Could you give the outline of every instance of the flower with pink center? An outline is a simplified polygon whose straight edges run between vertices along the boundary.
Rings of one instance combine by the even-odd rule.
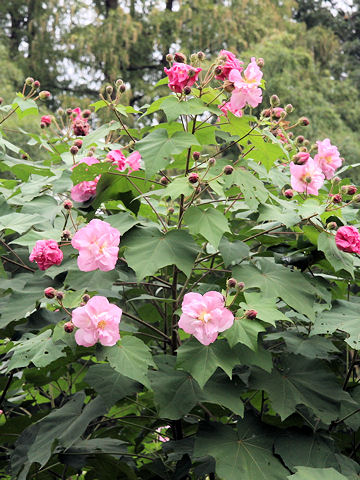
[[[337,147],[331,144],[329,139],[327,138],[322,141],[317,141],[318,149],[318,153],[314,157],[315,161],[323,172],[326,178],[327,179],[331,179],[334,175],[336,169],[340,167],[342,163],[342,159],[338,150]]]
[[[176,93],[181,93],[186,86],[191,87],[198,79],[199,73],[203,70],[199,67],[196,68],[190,65],[183,63],[174,62],[170,69],[164,68],[164,70],[167,75],[169,79],[168,85],[170,89]]]
[[[358,230],[353,226],[346,225],[348,226],[343,226],[338,229],[336,233],[335,240],[336,245],[338,249],[350,253],[360,253],[360,234]]]
[[[293,162],[290,163],[291,183],[292,188],[296,191],[301,193],[304,192],[311,194],[318,195],[318,190],[322,187],[325,178],[324,175],[318,166],[311,157],[310,157],[305,164],[301,165],[297,165]]]
[[[51,124],[52,120],[51,116],[49,115],[45,115],[41,117],[41,123],[43,123],[48,126]]]
[[[97,184],[101,176],[99,174],[94,180],[90,181],[85,181],[78,184],[72,187],[71,192],[71,198],[75,201],[80,202],[84,202],[88,200],[92,197],[96,195],[96,190]],[[70,169],[72,169],[82,163],[86,163],[88,166],[98,163],[100,163],[99,160],[94,157],[84,157],[75,165]]]
[[[121,308],[109,302],[107,298],[102,296],[93,296],[84,306],[73,309],[72,316],[72,323],[78,328],[75,333],[75,340],[77,344],[86,347],[92,346],[98,341],[105,346],[113,346],[120,338],[119,328],[122,312]]]
[[[229,76],[229,81],[233,83],[235,88],[232,93],[230,101],[232,108],[237,109],[242,109],[247,104],[254,108],[262,102],[262,92],[260,88],[258,88],[261,83],[263,73],[256,63],[255,57],[252,57],[250,62],[243,75],[236,69],[231,70]]]
[[[225,104],[219,105],[219,109],[222,111],[225,116],[227,116],[227,113],[230,112],[234,115],[238,117],[242,117],[243,113],[243,110],[241,109],[236,109],[232,107],[231,102],[226,102]]]
[[[226,50],[221,50],[219,54],[219,56],[227,57],[227,59],[223,65],[221,65],[221,74],[214,76],[218,80],[222,80],[228,79],[230,71],[234,69],[239,71],[240,72],[244,69],[242,68],[243,62],[237,59],[235,55],[231,52]]]
[[[45,270],[49,268],[54,265],[60,265],[63,259],[63,253],[60,249],[57,242],[51,239],[49,240],[38,240],[35,245],[29,257],[29,260],[38,264],[40,270]]]
[[[121,150],[112,150],[107,154],[107,158],[111,160],[113,164],[117,165],[117,170],[122,171],[126,170],[128,168],[130,174],[132,171],[136,171],[140,169],[140,165],[141,156],[139,152],[135,151],[126,158],[124,154],[123,154]]]
[[[233,325],[234,317],[231,311],[225,307],[224,297],[219,292],[213,291],[209,291],[203,295],[196,293],[189,293],[185,295],[182,304],[182,314],[177,325],[187,333],[194,335],[197,340],[204,345],[208,345],[216,340],[218,333],[227,330]]]
[[[114,269],[118,258],[119,245],[120,241],[120,232],[108,223],[98,219],[93,219],[87,225],[76,232],[71,242],[72,246],[79,251],[79,255],[77,261],[78,266],[81,271],[92,271],[98,269],[102,271],[109,271]]]

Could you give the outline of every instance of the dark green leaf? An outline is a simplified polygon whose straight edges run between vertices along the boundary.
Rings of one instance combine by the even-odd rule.
[[[216,248],[218,248],[219,243],[224,233],[230,231],[227,219],[221,212],[212,207],[205,209],[193,206],[189,208],[184,215],[184,221],[192,234],[200,234]]]
[[[335,241],[335,237],[323,231],[318,237],[318,249],[324,253],[326,258],[329,262],[336,272],[342,270],[344,270],[350,273],[353,278],[354,276],[354,261],[352,255],[348,253],[340,251],[337,247]]]

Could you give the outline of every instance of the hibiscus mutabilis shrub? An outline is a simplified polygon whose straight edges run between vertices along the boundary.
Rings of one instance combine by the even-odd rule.
[[[1,187],[0,200],[2,372],[1,417],[1,471],[3,478],[103,478],[265,480],[324,478],[334,480],[358,478],[359,415],[358,358],[359,325],[358,274],[360,243],[356,188],[343,174],[349,167],[328,138],[311,145],[304,135],[308,122],[272,94],[269,105],[263,105],[263,59],[252,58],[247,66],[232,53],[223,50],[217,59],[207,60],[202,52],[192,56],[189,64],[182,53],[169,54],[165,78],[154,88],[155,102],[138,108],[121,104],[125,86],[121,80],[106,88],[99,101],[90,106],[95,111],[109,109],[115,119],[97,128],[92,112],[78,107],[40,116],[41,136],[21,130],[32,152],[37,146],[48,153],[44,162],[13,144],[5,120],[37,113],[48,95],[38,94],[39,82],[29,78],[11,105],[1,106]]]

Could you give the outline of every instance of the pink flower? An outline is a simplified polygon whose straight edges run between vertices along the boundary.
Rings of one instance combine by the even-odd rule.
[[[229,81],[233,83],[236,89],[232,93],[230,101],[232,108],[241,109],[247,104],[255,108],[262,100],[262,92],[258,85],[260,85],[263,73],[256,63],[255,57],[252,57],[248,66],[244,72],[244,76],[236,69],[231,70],[229,77]]]
[[[330,141],[327,137],[324,141],[317,141],[318,148],[318,152],[315,156],[314,159],[325,175],[326,179],[330,179],[334,176],[335,170],[341,166],[342,162],[339,152],[336,146],[331,145]]]
[[[98,219],[93,219],[87,225],[76,232],[71,243],[74,248],[79,250],[79,255],[77,260],[78,266],[81,271],[92,271],[98,269],[102,271],[109,271],[114,269],[118,258],[119,245],[120,239],[120,233],[117,229],[112,227],[109,223]]]
[[[239,110],[245,107],[247,104],[254,108],[259,105],[262,101],[262,91],[260,88],[242,87],[244,88],[234,90],[230,99],[230,104],[232,109]]]
[[[76,116],[73,118],[73,122],[74,121],[81,119],[82,119],[82,109],[81,111],[80,107],[78,107],[72,110],[73,115],[75,112]]]
[[[242,117],[243,113],[244,112],[240,109],[233,108],[230,102],[226,102],[225,104],[219,105],[219,109],[222,111],[225,116],[227,116],[227,112],[229,112],[229,111],[233,114],[238,117]]]
[[[202,69],[200,67],[196,68],[184,63],[180,63],[174,62],[172,67],[170,69],[164,68],[164,70],[167,75],[169,79],[168,85],[171,90],[177,93],[181,93],[186,86],[190,87],[198,80],[198,76]]]
[[[213,291],[209,291],[203,295],[196,293],[189,293],[185,295],[182,304],[182,314],[178,323],[178,326],[188,333],[193,334],[198,341],[204,345],[208,345],[216,340],[218,333],[226,330],[231,327],[234,321],[234,317],[231,311],[224,307],[224,298],[219,292]]]
[[[88,200],[92,197],[96,195],[96,190],[97,184],[101,176],[99,174],[94,180],[90,181],[85,181],[78,184],[71,188],[71,198],[75,201],[80,202],[84,202]],[[72,169],[76,166],[82,163],[86,163],[88,166],[98,163],[100,163],[99,160],[94,157],[85,157],[80,160],[77,164],[72,167]]]
[[[157,428],[156,431],[158,433],[157,438],[158,436],[158,441],[162,442],[166,442],[170,440],[169,437],[163,436],[165,432],[169,427],[170,429],[170,425],[165,425],[167,426]]]
[[[336,245],[338,249],[346,252],[353,253],[360,253],[360,233],[355,227],[351,226],[341,226],[337,231],[335,238]]]
[[[307,162],[310,157],[310,155],[308,152],[304,152],[300,151],[302,152],[298,152],[293,158],[295,164],[300,165],[301,165]]]
[[[121,150],[112,150],[107,154],[107,158],[109,158],[113,163],[117,165],[117,170],[123,171],[127,168],[129,169],[129,173],[136,171],[140,169],[140,164],[141,156],[139,152],[135,151],[126,158]]]
[[[75,333],[75,340],[77,344],[86,347],[92,346],[98,341],[105,346],[113,346],[120,339],[119,328],[122,312],[121,308],[109,302],[106,297],[100,296],[93,296],[84,306],[73,309],[72,316],[72,322],[78,329]]]
[[[223,56],[227,57],[227,59],[223,65],[221,65],[221,74],[214,76],[218,80],[223,80],[228,79],[230,71],[234,69],[239,71],[240,72],[244,69],[242,68],[243,62],[237,59],[235,55],[231,52],[226,50],[221,50],[219,56]]]
[[[41,117],[41,123],[43,123],[48,126],[51,124],[52,120],[51,116],[49,115],[45,115]]]
[[[29,257],[29,260],[38,264],[40,270],[45,270],[54,265],[60,265],[63,259],[63,253],[58,246],[58,244],[55,240],[49,239],[51,240],[38,240],[35,245]]]
[[[86,136],[89,132],[89,130],[90,126],[89,126],[87,118],[84,118],[81,111],[80,107],[78,107],[72,110],[73,115],[75,112],[76,116],[72,119],[72,127],[73,131],[76,136]]]
[[[284,108],[280,107],[275,107],[273,110],[273,114],[275,117],[276,118],[280,118],[282,113],[285,112]]]
[[[302,165],[297,165],[292,162],[290,163],[291,183],[292,188],[298,192],[306,192],[310,194],[318,195],[318,189],[323,185],[324,181],[324,175],[312,158],[310,157],[306,163]]]

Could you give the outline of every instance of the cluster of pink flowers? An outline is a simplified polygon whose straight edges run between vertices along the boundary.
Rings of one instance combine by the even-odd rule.
[[[164,70],[167,75],[169,79],[168,85],[170,89],[176,93],[182,93],[185,87],[192,87],[198,79],[199,73],[203,70],[199,67],[196,68],[184,63],[174,62],[170,69],[164,68]]]
[[[84,181],[72,187],[71,192],[71,198],[75,201],[80,202],[84,202],[88,200],[96,194],[96,190],[97,184],[100,178],[100,175],[91,181]],[[84,163],[90,166],[94,164],[99,163],[99,160],[94,157],[85,157],[80,160],[77,164],[72,167],[72,169],[82,163]]]
[[[360,234],[358,230],[353,226],[346,225],[348,226],[343,226],[338,229],[335,238],[336,245],[339,250],[350,253],[360,253]]]
[[[49,268],[54,265],[60,265],[63,259],[63,253],[60,249],[57,242],[52,239],[48,240],[38,240],[35,245],[29,257],[29,260],[38,264],[40,270],[45,270]]]
[[[108,223],[98,219],[92,219],[87,225],[76,232],[71,242],[72,246],[80,252],[77,261],[79,269],[86,272],[99,269],[102,271],[109,271],[114,269],[118,258],[119,245],[120,241],[120,232]]]
[[[79,107],[76,108],[71,112],[76,115],[72,120],[72,127],[73,131],[76,136],[86,136],[89,132],[90,127],[88,123],[88,118],[84,117],[83,113]]]
[[[182,314],[177,325],[187,333],[194,335],[197,340],[204,345],[208,345],[216,340],[218,333],[227,330],[233,325],[234,317],[231,311],[225,307],[224,297],[219,292],[213,291],[209,291],[203,295],[196,293],[187,293],[184,297],[182,304]]]
[[[304,192],[311,194],[318,195],[318,191],[324,183],[325,179],[329,179],[333,177],[336,169],[340,167],[342,163],[339,152],[336,146],[331,145],[329,138],[324,140],[317,142],[318,147],[318,151],[313,160],[308,152],[299,152],[295,157],[296,163],[292,162],[290,163],[291,185],[294,190],[301,193]]]
[[[125,157],[121,150],[112,150],[107,154],[107,158],[113,162],[117,166],[117,170],[122,171],[126,170],[128,167],[129,173],[139,170],[141,165],[141,156],[139,152],[135,151],[127,157]]]
[[[72,316],[72,323],[78,328],[75,333],[75,339],[77,344],[86,347],[92,346],[98,341],[105,346],[113,346],[120,339],[119,326],[122,314],[121,308],[109,302],[107,298],[102,296],[93,296],[84,306],[73,309]]]

